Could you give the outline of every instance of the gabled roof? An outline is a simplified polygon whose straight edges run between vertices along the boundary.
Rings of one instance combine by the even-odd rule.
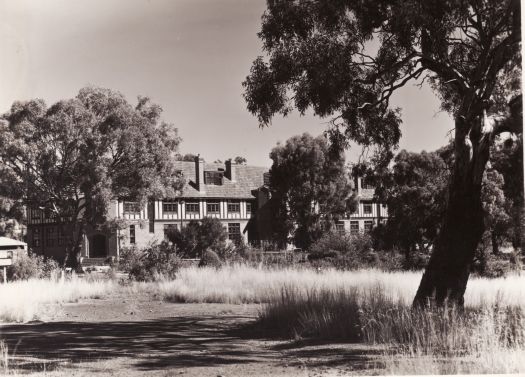
[[[223,185],[204,185],[205,189],[204,193],[199,192],[196,188],[195,183],[195,162],[179,161],[175,161],[175,167],[182,172],[186,182],[181,196],[187,198],[221,198],[244,199],[254,199],[252,191],[264,185],[264,173],[268,171],[268,168],[245,165],[231,165],[235,168],[236,181],[232,182],[228,177],[223,177]],[[225,164],[215,163],[204,163],[204,171],[218,171],[225,168]]]

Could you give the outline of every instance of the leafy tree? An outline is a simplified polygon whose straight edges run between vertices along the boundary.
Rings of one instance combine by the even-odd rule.
[[[270,187],[276,220],[274,227],[277,238],[281,240],[286,239],[291,233],[293,243],[299,248],[307,248],[325,232],[330,229],[334,220],[353,210],[355,206],[355,198],[352,193],[352,188],[343,153],[335,153],[329,149],[329,145],[324,137],[320,136],[315,138],[305,132],[302,136],[295,136],[287,140],[285,145],[278,144],[270,153],[270,158],[274,161],[270,170]]]
[[[179,154],[176,154],[175,157],[176,160],[181,161],[193,162],[195,161],[195,157],[197,157],[197,155],[190,153],[188,153],[183,155]]]
[[[240,165],[241,164],[245,164],[247,163],[247,159],[241,156],[236,156],[238,157],[235,157],[234,161],[235,163]]]
[[[80,90],[75,98],[60,101],[49,107],[40,99],[14,103],[0,125],[0,141],[1,183],[9,185],[9,189],[20,194],[19,198],[29,208],[42,209],[52,217],[69,223],[72,234],[68,241],[65,262],[75,268],[78,264],[82,237],[87,225],[103,224],[111,200],[116,197],[144,202],[149,197],[162,197],[174,195],[182,184],[175,174],[172,158],[180,141],[176,129],[160,120],[162,109],[145,97],[139,97],[137,106],[130,105],[120,93],[107,89],[88,87]]]
[[[198,258],[202,257],[205,250],[209,249],[217,251],[223,249],[226,245],[226,240],[228,236],[226,229],[218,219],[209,217],[205,217],[200,221],[191,220],[186,226],[181,229],[174,229],[169,232],[167,236],[169,241],[175,245],[179,253],[188,258]]]
[[[522,236],[524,231],[523,224],[524,195],[523,156],[523,142],[522,135],[514,139],[509,138],[495,146],[491,158],[492,168],[501,174],[504,182],[502,188],[506,203],[505,210],[508,217],[508,224],[509,228],[506,233],[511,240],[514,248],[516,249],[522,246]]]
[[[490,234],[492,249],[494,254],[499,254],[499,243],[501,238],[505,236],[510,227],[510,218],[508,214],[507,201],[503,190],[504,182],[503,175],[494,169],[487,169],[482,182],[482,200],[485,218],[486,233]]]
[[[521,64],[520,0],[476,0],[380,1],[268,0],[259,35],[269,59],[257,58],[253,63],[250,74],[243,83],[248,110],[257,116],[262,125],[268,125],[275,114],[287,115],[294,106],[303,115],[310,107],[317,116],[332,118],[328,132],[335,146],[346,147],[349,139],[376,150],[373,161],[378,167],[386,166],[398,144],[401,120],[399,110],[390,108],[389,101],[398,88],[416,80],[429,83],[441,101],[441,107],[454,117],[454,160],[443,224],[414,301],[414,305],[423,305],[433,299],[438,305],[448,300],[461,306],[476,248],[484,231],[481,184],[491,145],[496,135],[506,131],[522,133],[522,104],[520,88]]]
[[[421,250],[430,250],[438,233],[442,216],[445,209],[446,197],[446,190],[449,174],[446,164],[437,152],[431,152],[413,153],[402,150],[395,158],[392,170],[387,176],[382,179],[384,186],[381,195],[388,206],[389,216],[386,227],[386,231],[393,235],[392,239],[403,251],[407,260],[410,261],[412,251],[417,247]]]

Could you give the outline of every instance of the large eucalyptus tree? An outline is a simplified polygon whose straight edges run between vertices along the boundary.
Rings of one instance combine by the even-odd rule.
[[[82,235],[86,227],[104,224],[110,201],[116,198],[124,198],[144,202],[149,196],[161,197],[174,194],[182,185],[175,171],[172,161],[180,140],[174,127],[160,120],[162,109],[144,97],[140,97],[137,105],[133,106],[119,93],[108,89],[88,87],[81,90],[75,98],[60,101],[49,107],[40,99],[14,103],[9,112],[3,115],[0,121],[0,184],[7,185],[6,190],[17,193],[15,199],[21,200],[28,208],[40,208],[59,221],[66,223],[71,232],[67,242],[66,263],[76,268],[80,254]]]
[[[484,229],[481,196],[481,181],[495,136],[505,131],[522,133],[520,1],[515,0],[268,0],[259,35],[268,58],[258,57],[253,63],[250,74],[243,83],[248,110],[257,116],[261,125],[268,125],[275,114],[287,115],[294,106],[301,114],[311,107],[316,115],[332,119],[328,132],[335,146],[344,147],[351,140],[375,150],[374,164],[385,167],[400,139],[400,112],[389,106],[390,98],[396,90],[411,82],[428,83],[440,99],[442,108],[454,117],[454,165],[450,182],[447,208],[432,256],[415,297],[415,304],[420,305],[432,300],[440,304],[448,299],[462,305],[474,253]]]

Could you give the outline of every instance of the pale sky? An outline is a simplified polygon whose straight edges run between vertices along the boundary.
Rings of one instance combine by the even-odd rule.
[[[296,112],[287,118],[276,117],[269,128],[259,130],[257,120],[247,110],[242,95],[242,84],[255,57],[262,54],[261,44],[256,35],[260,28],[260,18],[265,8],[265,0],[0,0],[0,43],[2,54],[0,61],[0,112],[6,112],[15,100],[42,98],[50,105],[57,100],[74,97],[85,85],[96,85],[121,91],[132,104],[138,95],[149,96],[164,109],[163,118],[177,127],[182,138],[181,153],[200,153],[208,162],[240,155],[246,157],[250,165],[270,166],[269,152],[276,144],[294,135],[306,132],[316,135],[324,132],[326,121],[309,115],[300,117]],[[453,128],[451,117],[439,111],[439,102],[430,89],[411,86],[400,90],[391,103],[402,108],[403,122],[400,147],[413,151],[434,150],[448,142],[447,132]],[[360,151],[356,148],[349,152],[349,159],[354,159]]]

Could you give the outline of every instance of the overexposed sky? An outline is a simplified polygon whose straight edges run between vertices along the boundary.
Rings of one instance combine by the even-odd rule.
[[[302,117],[295,113],[286,118],[275,118],[271,127],[259,130],[257,120],[247,111],[242,95],[241,83],[247,75],[254,57],[262,55],[261,44],[256,35],[260,28],[260,18],[265,8],[264,0],[0,0],[0,43],[2,54],[0,61],[0,112],[6,112],[15,100],[42,98],[50,105],[57,100],[75,96],[80,88],[90,84],[119,90],[134,104],[138,95],[147,95],[164,108],[163,118],[177,127],[182,140],[181,153],[200,153],[208,162],[240,155],[246,157],[249,164],[270,166],[269,152],[278,142],[305,131],[315,135],[324,131],[326,121],[309,115]],[[453,126],[451,118],[439,110],[439,101],[429,89],[410,86],[399,91],[390,103],[402,107],[403,119],[401,147],[412,151],[433,150],[447,143],[447,133]],[[348,155],[354,159],[360,151],[355,147]]]

